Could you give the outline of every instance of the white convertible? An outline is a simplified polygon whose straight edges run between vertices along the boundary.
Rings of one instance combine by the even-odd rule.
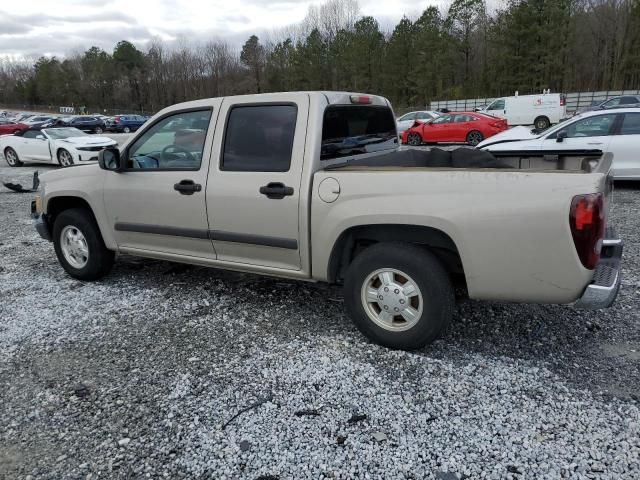
[[[617,180],[640,180],[640,159],[638,152],[640,145],[640,108],[626,108],[622,109],[589,111],[575,116],[541,133],[522,126],[513,128],[493,136],[478,144],[477,148],[494,152],[515,151],[520,152],[524,150],[542,151],[552,158],[559,152],[568,151],[599,150],[613,153],[612,176]]]
[[[101,137],[91,136],[75,128],[64,127],[60,128],[31,129],[15,135],[0,136],[0,149],[9,165],[13,167],[21,166],[25,162],[50,163],[59,163],[64,168],[80,162],[97,161],[99,151],[106,147],[116,146],[117,142],[107,137]]]

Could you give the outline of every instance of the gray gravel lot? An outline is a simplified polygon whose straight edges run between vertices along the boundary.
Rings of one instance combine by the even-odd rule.
[[[225,478],[232,479],[372,478],[397,479],[450,478],[578,478],[635,479],[640,477],[640,313],[638,308],[640,248],[640,185],[617,185],[613,218],[626,243],[623,288],[614,308],[598,312],[577,311],[567,306],[510,305],[463,302],[444,338],[422,351],[411,353],[386,350],[363,339],[343,313],[340,289],[122,256],[110,276],[100,283],[83,283],[69,278],[58,265],[51,245],[38,237],[27,216],[31,196],[0,190],[0,478]],[[0,159],[0,179],[29,182],[34,168],[11,169]]]

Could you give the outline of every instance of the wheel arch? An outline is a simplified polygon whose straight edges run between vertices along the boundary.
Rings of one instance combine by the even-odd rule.
[[[356,257],[369,246],[383,242],[401,242],[424,247],[434,253],[449,273],[456,284],[466,288],[465,274],[460,254],[457,246],[448,234],[439,229],[427,226],[400,224],[371,224],[350,227],[341,233],[338,237],[332,248],[327,268],[327,278],[330,283],[341,283],[347,268]]]
[[[82,208],[87,210],[91,215],[96,223],[104,241],[108,248],[115,249],[115,243],[112,238],[104,228],[88,200],[79,196],[67,194],[48,198],[46,204],[46,217],[48,230],[52,233],[55,220],[60,213],[66,210],[74,208]]]

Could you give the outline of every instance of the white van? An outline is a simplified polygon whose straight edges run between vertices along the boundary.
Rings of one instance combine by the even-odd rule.
[[[559,123],[566,115],[566,104],[564,95],[556,93],[545,93],[547,94],[529,95],[517,95],[509,97],[496,98],[492,103],[480,111],[491,115],[506,119],[509,126],[518,125],[534,125],[535,129],[543,130],[554,124]]]

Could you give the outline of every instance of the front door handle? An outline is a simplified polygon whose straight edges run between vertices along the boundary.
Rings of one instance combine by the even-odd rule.
[[[196,184],[193,180],[183,180],[178,183],[174,184],[174,189],[184,195],[191,195],[196,192],[200,192],[202,190],[202,186],[200,184]]]
[[[281,199],[286,196],[290,196],[294,194],[294,188],[286,186],[280,182],[271,182],[264,186],[260,187],[259,192],[264,195],[265,195],[270,199]]]

